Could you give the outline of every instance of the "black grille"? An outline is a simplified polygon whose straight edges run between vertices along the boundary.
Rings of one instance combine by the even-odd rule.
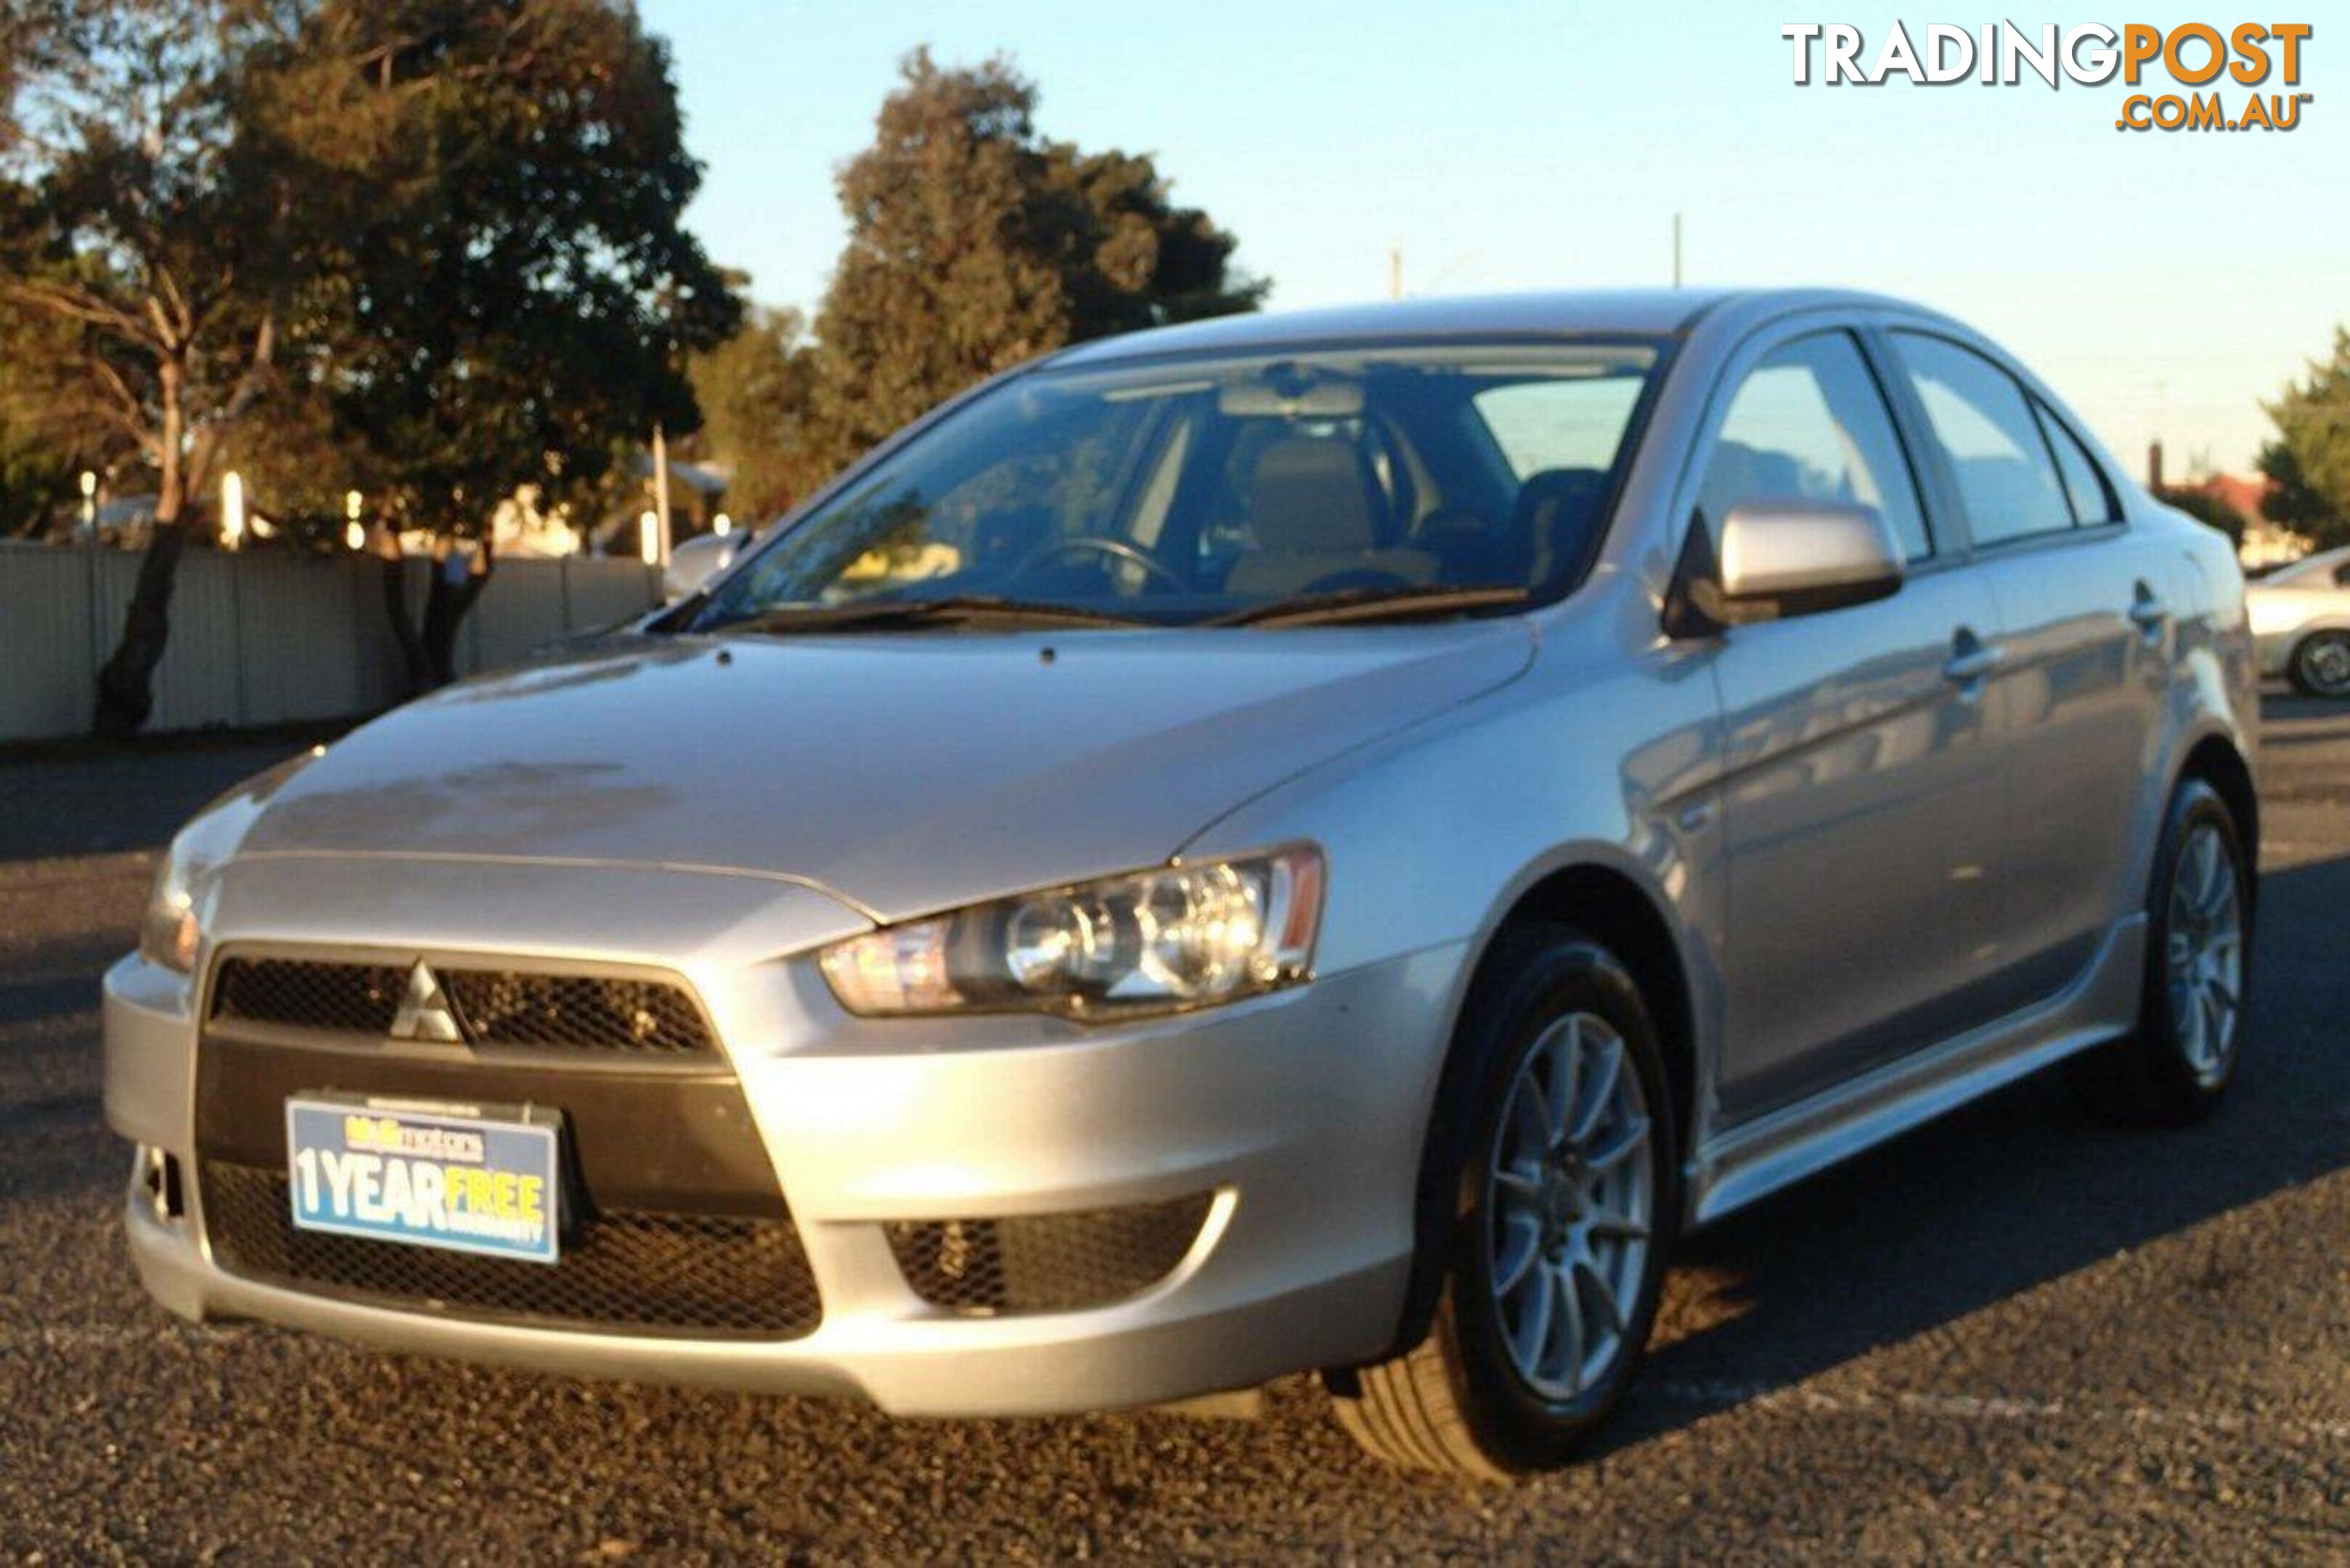
[[[245,1277],[407,1310],[606,1332],[781,1340],[804,1336],[821,1321],[820,1299],[795,1228],[789,1220],[621,1211],[598,1213],[552,1266],[296,1230],[291,1223],[288,1180],[283,1172],[208,1160],[201,1165],[199,1194],[207,1237],[222,1266]]]
[[[914,1292],[931,1304],[972,1314],[1067,1310],[1108,1303],[1138,1293],[1169,1274],[1187,1253],[1204,1222],[1212,1199],[1205,1194],[1163,1203],[1104,1210],[1014,1218],[896,1222],[885,1227],[899,1266]]]
[[[328,1032],[384,1034],[391,1026],[406,981],[406,971],[394,966],[233,959],[222,962],[216,976],[212,1012],[213,1017],[297,1025]]]
[[[474,1044],[630,1053],[675,1057],[711,1054],[714,1045],[701,1012],[682,987],[663,981],[437,966],[434,971],[463,1035]],[[382,1035],[390,1031],[410,974],[400,966],[274,959],[230,958],[220,965],[213,990],[213,1017],[332,1032]]]

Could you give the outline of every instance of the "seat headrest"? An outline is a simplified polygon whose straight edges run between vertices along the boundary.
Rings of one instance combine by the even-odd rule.
[[[1269,551],[1325,552],[1370,549],[1378,543],[1371,473],[1357,449],[1349,441],[1333,437],[1284,436],[1262,450],[1251,472],[1247,513],[1259,549]]]

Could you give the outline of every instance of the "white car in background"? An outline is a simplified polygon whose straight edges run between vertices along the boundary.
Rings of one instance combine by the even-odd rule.
[[[2248,608],[2263,676],[2284,676],[2304,694],[2333,698],[2350,696],[2350,545],[2314,555],[2248,586]]]

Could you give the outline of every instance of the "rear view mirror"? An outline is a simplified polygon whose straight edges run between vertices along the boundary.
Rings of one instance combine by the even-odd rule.
[[[1712,593],[1698,592],[1699,606],[1721,624],[1734,625],[1816,613],[1877,600],[1898,592],[1905,575],[1901,550],[1877,510],[1870,506],[1793,498],[1747,501],[1731,508],[1721,522]]]
[[[1258,377],[1221,386],[1218,396],[1218,412],[1227,418],[1348,419],[1360,416],[1364,406],[1364,389],[1359,382],[1336,376],[1314,376],[1284,364],[1270,367]]]

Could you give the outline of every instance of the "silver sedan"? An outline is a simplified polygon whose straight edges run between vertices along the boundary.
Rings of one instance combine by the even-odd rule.
[[[1492,1477],[1563,1462],[1634,1376],[1676,1238],[2012,1080],[2061,1062],[2102,1114],[2178,1125],[2211,1110],[2241,1059],[2259,815],[2252,773],[2256,670],[2241,580],[2223,538],[2149,501],[2045,384],[1962,325],[1897,301],[1835,293],[1666,293],[1438,302],[1201,323],[1079,348],[985,385],[885,444],[703,588],[615,643],[442,691],[248,784],[192,821],[161,866],[140,947],[105,981],[108,1116],[135,1147],[127,1234],[146,1288],[190,1319],[260,1318],[389,1346],[551,1370],[855,1397],[929,1416],[1071,1411],[1170,1402],[1315,1370],[1365,1446],[1394,1460]]]

